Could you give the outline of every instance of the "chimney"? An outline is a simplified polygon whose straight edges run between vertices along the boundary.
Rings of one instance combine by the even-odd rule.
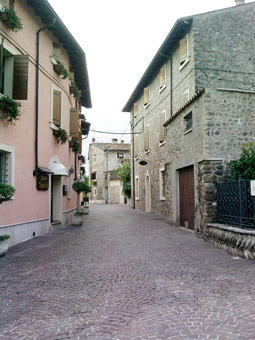
[[[235,0],[236,4],[236,6],[241,5],[245,3],[245,0]]]
[[[121,140],[121,143],[124,144],[124,140]]]
[[[118,139],[114,138],[112,138],[112,143],[114,143],[114,144],[118,142]]]

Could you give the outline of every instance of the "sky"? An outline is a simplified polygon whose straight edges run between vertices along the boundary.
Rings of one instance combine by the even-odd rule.
[[[86,55],[92,101],[92,109],[83,109],[86,118],[91,124],[91,130],[129,133],[129,113],[123,113],[122,110],[147,67],[178,18],[228,7],[235,6],[235,0],[160,0],[154,1],[144,0],[48,0],[51,5],[84,51]],[[83,154],[87,155],[89,143],[95,138],[96,142],[111,142],[111,138],[123,139],[128,142],[131,137],[127,134],[120,135],[102,134],[91,131],[88,138],[83,143]],[[246,3],[253,2],[246,0]]]

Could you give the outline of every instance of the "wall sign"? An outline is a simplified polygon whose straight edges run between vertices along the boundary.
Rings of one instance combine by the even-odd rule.
[[[46,174],[37,174],[36,180],[37,190],[43,190],[45,191],[49,189],[49,176]]]
[[[251,196],[255,196],[255,180],[251,180],[250,182]]]

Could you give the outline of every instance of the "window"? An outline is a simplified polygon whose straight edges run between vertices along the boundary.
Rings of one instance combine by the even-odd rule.
[[[164,124],[166,120],[166,110],[165,110],[161,112],[160,117],[159,135],[159,142],[162,143],[165,141],[165,129]]]
[[[70,136],[76,139],[78,139],[82,136],[80,136],[79,125],[79,109],[70,109]]]
[[[95,154],[93,157],[93,162],[95,163],[97,159],[97,156]]]
[[[139,177],[136,177],[135,180],[135,199],[138,200],[139,200]]]
[[[61,48],[59,44],[55,43],[53,43],[53,56],[56,61],[59,61],[60,60],[61,52]]]
[[[9,147],[3,144],[0,144],[0,183],[3,183],[8,184],[14,186],[14,149],[13,147]]]
[[[91,175],[91,180],[96,180],[97,177],[96,172],[92,172]]]
[[[117,153],[117,158],[124,158],[124,153]]]
[[[134,155],[137,160],[139,158],[138,149],[138,144],[139,140],[138,137],[139,139],[138,135],[135,135],[134,140]]]
[[[159,176],[160,176],[159,180],[160,184],[160,200],[165,200],[165,195],[166,183],[165,172],[165,168],[161,168],[163,169],[160,169]]]
[[[5,42],[5,46],[0,45],[0,68],[1,72],[0,77],[0,93],[4,94],[15,100],[26,100],[28,95],[28,68],[29,60],[27,55],[16,55],[12,54],[11,48],[9,48]]]
[[[133,108],[133,113],[135,119],[138,115],[138,103],[136,103],[138,102],[134,103]]]
[[[184,91],[182,98],[182,105],[181,106],[185,105],[189,100],[190,99],[189,96],[189,89],[185,90],[187,91]]]
[[[62,102],[61,98],[62,96],[61,91],[59,91],[55,89],[53,89],[52,96],[52,123],[57,127],[61,127],[61,118]]]
[[[160,92],[163,91],[163,90],[166,86],[166,65],[163,65],[163,67],[161,67],[160,72]]]
[[[180,57],[180,70],[187,64],[188,60],[188,37],[187,35],[182,39],[181,39],[179,43]]]
[[[145,88],[144,89],[144,106],[147,107],[148,107],[150,103],[149,102],[149,98],[150,100],[149,95],[149,86]]]
[[[144,148],[145,152],[149,152],[150,148],[150,127],[148,124],[145,129],[144,138]]]
[[[97,196],[97,188],[94,188],[94,196]]]
[[[185,123],[184,129],[185,134],[186,132],[190,132],[192,129],[193,123],[192,116],[192,112],[191,112],[185,116],[184,119],[184,125]]]

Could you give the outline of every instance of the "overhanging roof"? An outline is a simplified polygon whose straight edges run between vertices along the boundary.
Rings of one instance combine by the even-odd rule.
[[[28,0],[27,3],[30,7],[32,7],[36,15],[40,17],[42,22],[46,25],[52,23],[54,18],[56,19],[56,24],[48,29],[53,32],[53,34],[59,41],[67,51],[69,55],[71,66],[74,71],[75,82],[81,91],[81,102],[83,107],[90,108],[92,107],[88,72],[85,53],[61,20],[56,13],[47,0]]]
[[[161,46],[144,73],[123,109],[122,112],[131,112],[133,105],[139,98],[144,88],[148,86],[151,82],[160,69],[165,63],[169,58],[178,41],[186,34],[192,22],[192,17],[187,17],[178,19],[170,32]]]

